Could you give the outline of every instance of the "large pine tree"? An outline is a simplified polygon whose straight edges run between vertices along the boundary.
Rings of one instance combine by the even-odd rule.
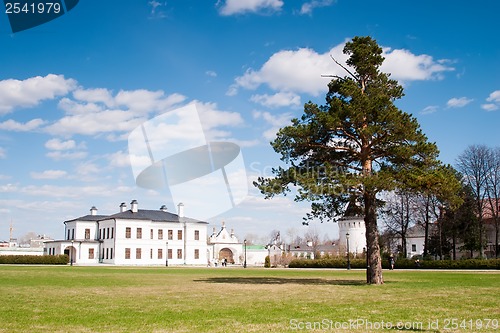
[[[300,119],[293,119],[292,124],[280,129],[275,140],[271,144],[287,166],[274,169],[274,178],[259,178],[255,184],[267,198],[288,192],[293,185],[297,190],[296,200],[312,200],[312,210],[308,217],[330,218],[338,213],[342,203],[354,195],[358,197],[364,209],[368,261],[367,283],[382,285],[383,281],[376,212],[377,195],[380,191],[393,189],[401,182],[421,183],[430,167],[436,167],[438,151],[436,145],[428,142],[415,118],[397,108],[393,102],[403,96],[403,88],[387,74],[379,70],[384,60],[381,47],[370,37],[356,37],[345,45],[343,52],[349,56],[346,65],[339,64],[345,71],[345,77],[334,76],[330,83],[325,105],[319,106],[310,102],[304,105],[304,113]]]

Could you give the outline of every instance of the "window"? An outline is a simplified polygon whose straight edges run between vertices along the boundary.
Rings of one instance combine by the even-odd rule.
[[[168,230],[168,240],[173,240],[173,230]]]
[[[177,237],[178,240],[182,240],[182,230],[178,230]]]
[[[194,238],[195,240],[199,240],[199,230],[195,230],[194,233]]]
[[[163,253],[162,249],[158,249],[158,259],[163,259]]]
[[[141,248],[136,248],[136,259],[141,259]]]
[[[125,238],[131,238],[131,229],[130,227],[126,227]]]
[[[417,251],[416,244],[412,244],[412,252],[416,252]]]
[[[111,238],[114,238],[114,227],[112,227],[111,230]]]
[[[88,259],[94,259],[94,250],[93,248],[89,248],[88,253]]]
[[[153,235],[154,234],[153,229],[150,229],[150,239],[153,239],[154,238]]]
[[[109,248],[106,248],[106,259],[109,259]]]
[[[199,259],[199,249],[195,249],[194,252],[194,259]]]
[[[142,239],[142,228],[137,228],[136,234],[136,238],[138,239]]]
[[[125,248],[125,259],[130,259],[131,249],[129,248]]]
[[[168,249],[168,254],[167,252],[168,258],[168,259],[172,259],[172,255],[173,257],[172,253],[172,249]]]
[[[107,239],[111,238],[110,237],[110,228],[107,228]]]
[[[90,229],[85,229],[85,239],[88,239],[86,240],[90,239]]]
[[[103,238],[102,237],[102,229],[99,229],[99,239]]]
[[[68,228],[67,233],[67,240],[71,239],[70,238],[70,231]]]
[[[158,232],[158,239],[161,240],[163,239],[163,229],[159,229]]]
[[[75,229],[72,229],[72,235],[71,239],[75,240],[73,239],[75,239],[75,235],[74,235],[75,233]]]
[[[110,248],[110,259],[113,259],[113,248]]]
[[[150,249],[150,259],[153,259],[153,249]]]
[[[177,252],[177,259],[182,259],[182,249],[178,249]]]

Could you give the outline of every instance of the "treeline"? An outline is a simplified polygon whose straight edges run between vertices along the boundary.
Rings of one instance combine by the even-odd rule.
[[[452,260],[427,260],[419,261],[418,264],[413,260],[407,259],[398,259],[395,264],[395,269],[489,269],[500,270],[500,259],[474,259]],[[295,259],[291,261],[288,267],[293,268],[347,268],[347,260],[342,258],[327,258],[323,259]],[[350,259],[350,267],[354,269],[365,269],[367,266],[365,259]],[[389,269],[389,262],[385,260],[382,264],[383,269]]]
[[[30,265],[34,264],[55,265],[64,265],[69,263],[69,256],[64,254],[62,255],[45,255],[41,256],[35,255],[4,255],[0,256],[0,264],[30,264]]]
[[[408,257],[407,237],[418,227],[422,228],[425,236],[423,258],[457,259],[459,250],[471,258],[475,257],[482,258],[490,257],[498,258],[500,254],[499,241],[500,220],[499,216],[500,196],[500,147],[490,147],[483,145],[470,145],[457,159],[455,167],[447,166],[447,172],[453,174],[458,181],[459,187],[450,187],[449,182],[436,180],[438,190],[426,190],[422,186],[417,192],[409,177],[408,187],[401,187],[389,194],[385,203],[380,210],[386,229],[381,242],[386,252],[391,252],[396,245],[400,256],[404,258]],[[390,244],[395,237],[400,239],[399,244]]]

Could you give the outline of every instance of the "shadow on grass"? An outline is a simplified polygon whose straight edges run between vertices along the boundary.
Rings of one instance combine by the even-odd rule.
[[[214,278],[198,279],[193,281],[197,282],[220,283],[247,284],[261,284],[268,285],[291,284],[314,285],[366,285],[366,281],[356,280],[335,280],[312,278],[301,279],[299,278],[289,278],[267,277],[212,277]]]

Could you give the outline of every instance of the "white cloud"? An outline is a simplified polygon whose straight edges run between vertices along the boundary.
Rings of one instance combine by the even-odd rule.
[[[462,97],[458,98],[451,98],[447,103],[447,107],[450,108],[458,108],[463,107],[469,104],[473,101],[473,99],[469,99],[465,97]]]
[[[419,113],[423,115],[427,114],[431,114],[436,112],[440,109],[439,108],[438,106],[428,106],[426,107]]]
[[[489,103],[490,104],[482,104],[481,107],[483,109],[486,111],[495,111],[499,109],[500,107],[498,105]]]
[[[497,91],[492,92],[487,99],[488,102],[493,102],[500,103],[500,90],[495,90]]]
[[[56,179],[63,178],[67,176],[67,172],[63,170],[46,170],[42,172],[31,172],[30,175],[33,179]]]
[[[322,75],[331,75],[344,76],[348,74],[330,58],[334,58],[339,62],[345,64],[347,57],[343,52],[345,42],[334,47],[327,52],[321,54],[309,48],[301,48],[297,50],[283,50],[273,54],[258,70],[248,69],[242,76],[235,78],[235,84],[229,87],[227,95],[236,95],[238,87],[254,90],[262,85],[266,85],[273,90],[286,92],[305,93],[316,96],[327,91],[328,78],[322,78]],[[444,72],[455,70],[445,65],[446,61],[434,60],[430,55],[414,55],[408,50],[384,48],[383,55],[386,59],[381,69],[385,72],[391,73],[391,78],[402,81],[441,79]]]
[[[261,119],[265,120],[267,124],[271,125],[271,128],[267,130],[263,133],[264,138],[270,140],[274,140],[279,129],[287,125],[290,125],[290,120],[292,119],[292,115],[288,113],[278,115],[274,115],[268,112],[253,111],[253,117],[256,119]]]
[[[107,155],[111,167],[130,167],[130,159],[129,154],[122,151],[118,151],[118,152],[111,154]]]
[[[25,80],[9,79],[0,81],[0,114],[4,114],[12,112],[15,107],[32,107],[37,105],[42,101],[57,98],[55,97],[65,95],[76,87],[76,81],[72,79],[65,79],[63,75],[48,74],[46,77],[36,76]]]
[[[231,134],[229,131],[220,129],[226,127],[236,127],[244,124],[244,120],[238,112],[223,111],[219,110],[216,103],[204,103],[199,101],[195,101],[202,127],[204,131],[206,139],[209,141],[228,140]]]
[[[185,101],[186,97],[180,94],[175,93],[168,96],[161,90],[155,91],[151,91],[143,89],[137,89],[139,90],[127,91],[120,90],[115,97],[115,105],[121,106],[138,113],[143,113],[164,112],[171,108],[175,105]]]
[[[59,139],[56,138],[48,140],[45,144],[45,147],[50,150],[68,150],[76,148],[76,142],[73,140],[62,141]]]
[[[487,111],[495,111],[499,109],[500,109],[500,90],[495,90],[497,91],[492,92],[486,100],[488,103],[481,105],[481,108]]]
[[[87,152],[80,151],[74,152],[73,152],[52,151],[46,154],[46,156],[52,159],[57,160],[76,160],[83,159],[87,157]]]
[[[87,135],[95,135],[108,132],[128,132],[145,120],[144,118],[136,118],[132,112],[117,110],[106,110],[100,112],[65,116],[53,124],[45,128],[45,131],[53,135],[70,136],[78,134]]]
[[[425,54],[419,55],[412,54],[409,50],[401,49],[392,50],[389,48],[383,48],[385,60],[380,70],[391,74],[391,78],[404,82],[413,81],[424,80],[443,79],[443,72],[455,70],[453,68],[445,65],[446,60],[434,60],[433,57]]]
[[[306,2],[301,6],[300,14],[305,15],[311,15],[313,10],[316,8],[324,7],[329,6],[333,3],[333,0],[314,0]]]
[[[217,73],[215,71],[209,70],[205,72],[206,75],[212,77],[217,77]]]
[[[217,5],[221,5],[219,9],[219,13],[225,16],[239,14],[264,12],[268,11],[273,12],[280,11],[284,4],[283,0],[221,0],[223,1],[218,1]]]
[[[0,129],[8,131],[25,132],[37,129],[38,128],[42,125],[46,123],[44,120],[38,118],[29,121],[25,123],[21,123],[14,120],[10,119],[1,123],[0,124]]]
[[[176,93],[167,96],[162,90],[152,91],[142,89],[130,91],[121,90],[114,96],[106,89],[77,89],[73,95],[76,100],[62,98],[58,106],[65,111],[66,115],[51,125],[46,127],[45,131],[51,134],[65,136],[70,136],[78,134],[93,136],[104,133],[113,133],[109,138],[125,138],[117,133],[127,133],[146,120],[149,114],[161,113],[169,110],[176,105],[184,101],[186,97]]]
[[[271,108],[283,107],[288,106],[297,106],[301,105],[301,101],[300,96],[294,93],[290,92],[279,92],[271,96],[267,94],[259,95],[253,95],[250,100],[261,105]]]
[[[114,107],[114,99],[111,93],[108,89],[100,88],[94,89],[78,89],[73,92],[73,95],[75,99],[89,103],[102,103],[109,107]]]
[[[25,194],[29,196],[37,197],[58,198],[76,198],[89,197],[93,198],[104,197],[113,197],[122,192],[130,192],[131,188],[123,186],[117,187],[113,185],[66,186],[45,185],[39,186],[31,185],[20,188],[13,185],[5,189],[7,191],[14,192],[13,191]],[[2,191],[2,187],[0,185],[0,192]]]
[[[165,12],[161,10],[158,9],[162,7],[162,6],[166,6],[166,2],[162,3],[158,1],[154,0],[150,1],[147,4],[151,6],[151,10],[149,18],[153,19],[154,18],[158,19],[163,18],[167,17],[166,16]]]

